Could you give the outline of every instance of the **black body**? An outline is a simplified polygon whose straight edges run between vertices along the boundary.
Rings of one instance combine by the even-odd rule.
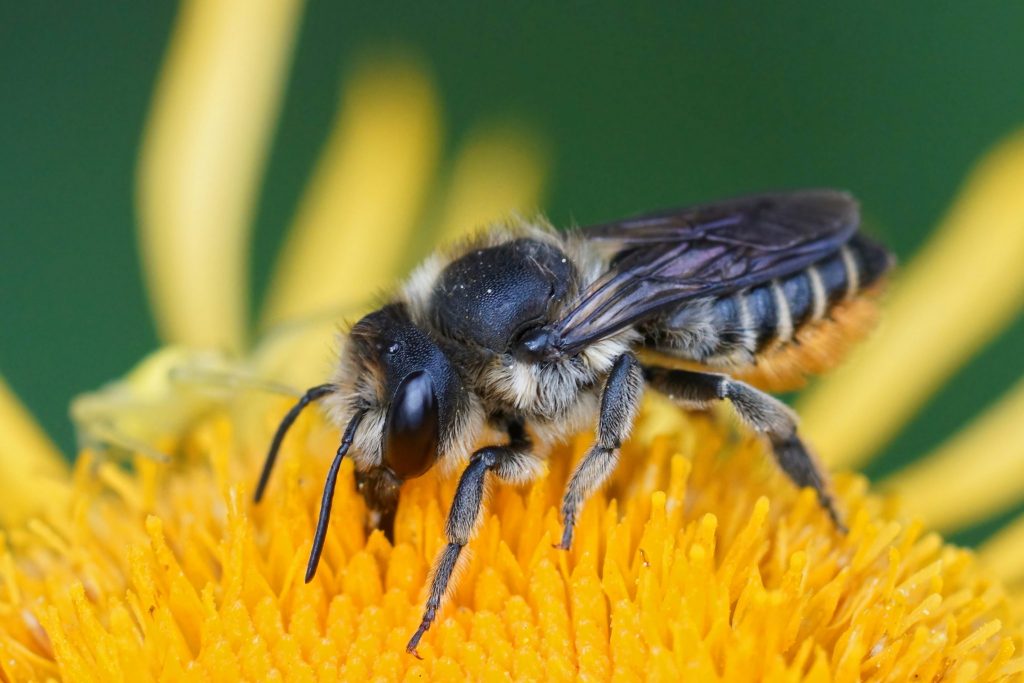
[[[527,333],[551,321],[555,313],[555,305],[564,301],[576,282],[575,268],[565,253],[546,243],[524,238],[468,253],[445,268],[433,290],[434,314],[438,328],[448,337],[493,352],[504,352]]]

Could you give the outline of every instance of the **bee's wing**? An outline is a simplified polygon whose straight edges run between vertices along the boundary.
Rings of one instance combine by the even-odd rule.
[[[555,325],[561,351],[571,353],[688,300],[726,293],[793,273],[837,250],[857,229],[859,222],[858,204],[850,195],[836,190],[814,189],[793,192],[757,195],[587,227],[580,231],[586,241],[607,252],[610,266],[606,272],[580,294],[572,310]]]

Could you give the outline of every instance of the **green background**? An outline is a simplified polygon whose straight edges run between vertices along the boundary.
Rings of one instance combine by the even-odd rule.
[[[366,3],[365,7],[315,0],[307,8],[262,198],[254,243],[254,287],[262,292],[272,258],[332,119],[346,67],[366,52],[396,46],[416,50],[432,66],[444,105],[448,152],[471,125],[486,119],[521,119],[545,135],[555,167],[545,206],[555,223],[587,222],[760,189],[826,185],[849,188],[861,198],[868,223],[905,261],[928,236],[974,160],[999,138],[1024,122],[1024,4],[1016,2],[797,3],[577,4],[522,3],[482,8],[465,3]],[[65,409],[70,397],[121,374],[157,344],[139,274],[133,224],[133,172],[142,126],[176,9],[172,3],[40,3],[3,3],[0,19],[0,369],[62,447],[70,451],[73,440]],[[875,477],[937,445],[1023,374],[1024,324],[1020,319],[937,395],[869,471]],[[942,340],[921,340],[923,353]]]

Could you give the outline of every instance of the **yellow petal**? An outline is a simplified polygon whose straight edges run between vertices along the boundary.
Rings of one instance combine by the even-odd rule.
[[[334,308],[317,315],[309,316],[277,325],[269,329],[253,350],[248,359],[250,367],[261,377],[273,381],[285,382],[294,387],[306,387],[322,383],[333,374],[338,360],[339,345],[338,340],[340,334],[371,309],[370,299],[359,304]]]
[[[150,296],[161,338],[168,343],[240,349],[244,342],[247,306],[247,267],[252,216],[302,5],[301,0],[192,0],[183,4],[155,96],[142,150],[138,178],[140,242]]]
[[[898,492],[908,512],[922,517],[930,527],[946,530],[961,528],[981,521],[1021,500],[1024,490],[1024,379],[999,402],[932,454],[920,460],[884,482],[885,487]],[[951,504],[951,496],[955,498],[955,504]]]
[[[453,240],[512,213],[532,213],[537,210],[547,170],[547,152],[537,138],[526,130],[515,126],[490,126],[473,132],[462,146],[454,163],[449,186],[437,226],[436,243],[442,243]]]
[[[0,523],[8,525],[40,512],[65,500],[68,493],[67,484],[68,470],[59,452],[0,376],[0,476]]]
[[[896,279],[881,327],[849,360],[806,397],[800,408],[805,433],[826,461],[846,468],[862,462],[887,442],[934,391],[981,346],[1004,327],[1024,302],[1024,132],[1017,132],[988,153],[971,173],[961,194],[932,240]]]
[[[296,217],[274,275],[262,319],[264,326],[311,316],[364,300],[393,281],[406,253],[436,166],[440,137],[439,108],[431,82],[422,69],[411,61],[374,62],[355,73],[344,93],[344,105]]]
[[[1010,524],[1004,527],[995,535],[984,543],[979,549],[980,560],[999,577],[1005,583],[1012,584],[1024,581],[1024,514]]]

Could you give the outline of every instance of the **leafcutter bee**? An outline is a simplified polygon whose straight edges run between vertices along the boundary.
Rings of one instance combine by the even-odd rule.
[[[261,498],[283,437],[303,407],[319,399],[344,433],[327,478],[305,580],[313,578],[322,551],[339,464],[350,449],[373,524],[390,534],[401,484],[438,464],[463,467],[446,525],[447,545],[437,559],[422,622],[406,647],[412,654],[436,615],[458,559],[480,517],[486,478],[518,484],[533,480],[544,468],[536,448],[561,439],[596,421],[595,442],[576,467],[566,487],[561,509],[564,530],[559,547],[570,548],[576,516],[585,500],[609,477],[631,428],[644,388],[650,388],[689,408],[728,399],[743,422],[765,437],[781,469],[797,486],[814,488],[824,512],[843,528],[822,472],[797,434],[797,419],[788,407],[741,378],[778,388],[824,368],[838,355],[832,347],[864,330],[863,306],[893,262],[890,253],[858,232],[859,208],[852,196],[835,190],[804,190],[746,197],[560,232],[543,223],[517,222],[496,226],[423,262],[388,304],[357,321],[346,337],[334,379],[307,392],[283,420],[271,444],[255,496]],[[637,359],[640,351],[688,362],[693,369],[669,367]],[[486,428],[504,434],[503,442],[473,449]]]

